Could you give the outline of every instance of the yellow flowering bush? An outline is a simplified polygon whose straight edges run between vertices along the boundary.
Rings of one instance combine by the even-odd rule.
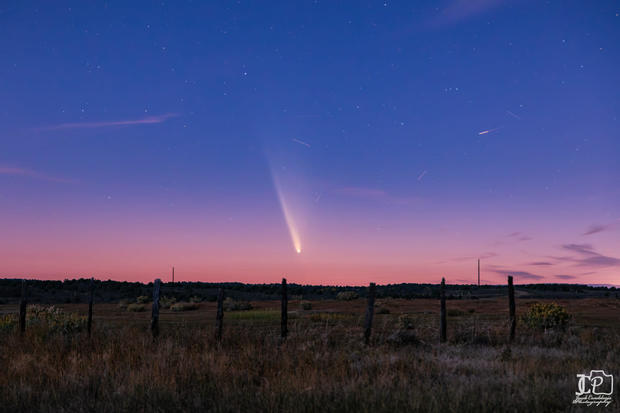
[[[564,330],[567,326],[570,319],[570,316],[564,307],[555,303],[535,303],[529,308],[527,313],[523,316],[522,320],[524,324],[531,328],[544,330],[556,328]]]
[[[34,304],[27,307],[26,318],[26,322],[27,328],[43,328],[49,333],[73,334],[86,328],[87,321],[86,317],[73,313],[67,313],[55,306],[46,306]],[[18,325],[18,314],[8,314],[0,317],[0,332],[9,331],[16,329]]]

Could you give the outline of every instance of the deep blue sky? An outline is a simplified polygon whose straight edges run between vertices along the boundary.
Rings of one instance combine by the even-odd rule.
[[[618,220],[620,216],[620,44],[620,3],[612,1],[554,1],[451,0],[436,2],[343,2],[320,1],[248,2],[2,1],[0,9],[0,221],[7,236],[2,244],[11,260],[10,271],[53,277],[66,271],[102,272],[120,278],[149,274],[185,260],[191,277],[215,278],[224,266],[229,276],[244,279],[247,269],[267,265],[253,257],[267,255],[273,268],[288,267],[314,282],[324,279],[312,265],[322,263],[321,272],[337,267],[343,282],[360,280],[352,263],[374,251],[369,267],[434,257],[423,265],[402,268],[410,277],[441,271],[456,279],[469,270],[459,267],[431,268],[435,263],[492,253],[496,272],[519,271],[531,280],[555,281],[556,274],[590,282],[618,280]],[[290,244],[277,193],[289,199],[304,244],[313,264],[290,262]],[[595,268],[581,268],[589,254],[566,257],[571,245],[586,245],[592,253],[612,259]],[[122,252],[155,239],[161,243],[139,251],[140,263],[129,263]],[[561,268],[544,274],[524,257],[537,255]],[[215,269],[199,262],[216,244],[222,263]],[[496,248],[518,231],[524,240],[503,253]],[[428,248],[419,256],[403,247],[403,242]],[[239,256],[226,254],[238,239],[244,242]],[[151,255],[166,256],[152,266],[140,267]],[[254,247],[265,242],[274,248],[267,253]],[[606,229],[584,236],[592,224]],[[163,240],[176,239],[177,250]],[[112,124],[148,120],[153,123]]]

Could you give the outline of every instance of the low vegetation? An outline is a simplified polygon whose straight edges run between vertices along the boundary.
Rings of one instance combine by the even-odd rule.
[[[23,337],[18,334],[15,313],[0,317],[0,381],[0,410],[15,412],[38,411],[125,411],[129,412],[182,411],[317,411],[510,412],[517,411],[542,412],[571,410],[577,384],[575,375],[597,368],[613,373],[620,363],[618,313],[620,305],[615,299],[577,300],[561,307],[573,317],[565,328],[533,329],[523,321],[535,303],[518,301],[519,320],[516,341],[509,346],[506,300],[479,300],[449,304],[462,312],[448,320],[448,343],[438,344],[438,300],[383,300],[380,307],[390,307],[390,313],[375,318],[370,346],[362,344],[364,300],[312,302],[313,311],[289,312],[289,335],[286,341],[280,341],[279,302],[255,303],[256,309],[225,312],[223,341],[217,343],[214,333],[215,303],[202,303],[193,312],[164,311],[160,316],[160,336],[154,341],[148,330],[148,315],[118,311],[117,304],[95,306],[96,317],[92,336],[89,340],[83,328],[63,330],[62,334],[46,333],[59,330],[46,320],[76,319],[82,327],[84,307],[73,304],[54,309],[29,306],[27,330]],[[611,406],[619,406],[617,383]],[[0,310],[15,310],[15,306],[4,306]],[[300,302],[292,302],[290,308],[298,308]],[[541,312],[555,315],[555,309]]]
[[[127,305],[126,306],[126,310],[132,312],[142,312],[146,310],[146,304],[132,303]]]
[[[181,303],[176,303],[171,305],[170,308],[173,311],[187,311],[196,310],[200,307],[197,303],[189,302],[191,303],[183,302],[179,302]]]
[[[244,301],[237,301],[231,298],[232,297],[228,297],[223,301],[223,306],[224,310],[229,311],[243,311],[250,310],[254,307],[248,302]]]
[[[259,321],[265,321],[276,322],[280,320],[280,311],[273,309],[255,309],[253,310],[234,311],[225,315],[225,318],[229,320]],[[289,313],[289,318],[294,318],[293,314]]]
[[[336,298],[340,300],[348,301],[353,300],[359,298],[359,294],[357,292],[353,291],[344,291],[338,293]]]
[[[151,297],[150,297],[146,295],[142,295],[137,297],[136,302],[140,304],[145,304],[151,302]]]
[[[55,306],[32,305],[27,307],[26,322],[29,328],[45,335],[59,333],[65,335],[71,335],[83,331],[86,327],[86,318],[77,314],[72,312],[68,313]],[[14,331],[17,329],[19,323],[17,314],[12,313],[0,317],[0,332],[6,333]]]
[[[172,297],[165,296],[161,297],[159,302],[160,308],[165,309],[170,309],[172,305],[176,304],[176,298]]]
[[[527,312],[522,318],[523,323],[531,328],[540,330],[555,329],[565,330],[570,319],[570,316],[565,308],[555,303],[535,303],[529,307]]]

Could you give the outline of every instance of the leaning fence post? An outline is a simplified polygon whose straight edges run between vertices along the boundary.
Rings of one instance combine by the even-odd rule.
[[[509,305],[510,329],[510,342],[514,341],[515,335],[516,324],[515,303],[514,292],[513,277],[508,275],[508,283]]]
[[[20,334],[24,335],[26,326],[26,317],[27,295],[27,287],[26,280],[22,279],[21,297],[20,301],[19,312],[19,322]]]
[[[371,329],[374,313],[375,291],[375,283],[370,283],[368,293],[368,297],[366,313],[365,318],[365,328],[364,335],[365,343],[367,346],[370,342]]]
[[[445,278],[442,278],[440,292],[440,342],[442,343],[446,342],[446,338],[447,334],[446,329],[446,314],[445,291]]]
[[[151,331],[154,339],[158,336],[159,332],[159,308],[160,286],[160,279],[155,279],[153,287],[153,299],[152,310],[151,327]]]
[[[288,304],[287,291],[287,283],[286,278],[283,277],[281,287],[281,339],[285,339],[288,333],[287,324],[287,308]]]
[[[88,337],[92,336],[91,335],[92,320],[93,306],[94,281],[94,278],[91,278],[89,288],[89,301],[88,314],[87,325]]]
[[[223,322],[223,303],[224,291],[221,287],[218,292],[217,301],[216,325],[216,338],[218,342],[221,341],[222,336]]]

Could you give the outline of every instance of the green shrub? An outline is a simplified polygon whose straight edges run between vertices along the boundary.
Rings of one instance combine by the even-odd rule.
[[[136,302],[139,304],[145,304],[150,302],[151,300],[152,299],[148,296],[144,295],[137,297]]]
[[[230,297],[228,297],[223,301],[223,306],[225,311],[245,311],[250,310],[254,307],[248,302],[244,301],[236,301]]]
[[[127,311],[136,312],[141,312],[145,311],[146,307],[145,304],[133,303],[126,305],[126,309]]]
[[[62,309],[52,306],[31,305],[28,309],[27,314],[27,323],[31,324],[38,323],[45,324],[49,331],[53,333],[72,334],[80,331],[86,327],[86,317],[78,315],[74,313],[65,313]]]
[[[398,321],[396,330],[386,338],[387,342],[393,345],[416,344],[420,342],[414,330],[414,321],[411,315],[403,314],[398,317]]]
[[[6,314],[0,316],[0,333],[8,332],[12,331],[17,328],[18,323],[18,319],[17,314]]]
[[[189,300],[190,303],[198,303],[202,302],[202,298],[198,296],[191,296]]]
[[[311,303],[306,301],[302,301],[300,304],[301,308],[306,311],[312,310],[312,305]]]
[[[66,335],[76,333],[82,330],[86,327],[86,317],[80,316],[74,313],[67,313],[55,306],[45,306],[34,304],[27,307],[26,322],[28,328],[42,328],[48,333],[54,334],[58,333]],[[18,318],[17,314],[9,314],[4,316],[0,317],[0,332],[18,328]]]
[[[447,311],[447,315],[451,317],[463,316],[465,313],[465,312],[459,309],[448,309]]]
[[[506,346],[501,353],[499,357],[501,361],[506,362],[506,361],[510,361],[512,357],[512,352],[510,346]]]
[[[121,309],[125,310],[127,307],[129,303],[129,301],[127,300],[120,300],[118,304],[118,308]]]
[[[311,321],[315,322],[334,323],[340,321],[350,320],[355,317],[350,314],[330,312],[323,312],[321,313],[317,313],[311,314],[310,319]]]
[[[414,327],[414,322],[413,318],[409,315],[407,314],[403,314],[398,317],[398,328],[401,329],[413,329]]]
[[[232,312],[225,316],[229,319],[234,320],[249,320],[263,322],[274,322],[280,320],[281,314],[280,310],[262,309],[255,309],[257,310],[244,311]],[[289,319],[296,318],[294,313],[288,313]]]
[[[522,318],[523,323],[527,326],[533,329],[539,329],[544,330],[557,328],[563,330],[567,327],[570,317],[565,308],[555,303],[535,303],[529,308],[527,313]]]
[[[165,309],[169,309],[175,302],[176,304],[176,298],[174,297],[169,297],[165,296],[160,298],[160,302],[159,303],[161,308]]]
[[[200,306],[196,303],[181,302],[173,304],[169,308],[173,311],[186,311],[197,310]]]
[[[337,299],[340,300],[348,301],[353,300],[359,298],[359,294],[357,292],[353,291],[344,291],[337,294]]]

